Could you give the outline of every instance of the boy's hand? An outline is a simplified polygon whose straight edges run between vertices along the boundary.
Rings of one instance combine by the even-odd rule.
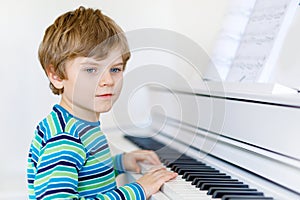
[[[161,168],[153,170],[147,173],[139,179],[137,181],[143,188],[145,192],[147,199],[153,194],[154,194],[159,191],[160,188],[163,184],[171,179],[175,178],[177,175],[178,174],[171,171],[167,171],[166,168],[162,167]]]
[[[139,173],[141,172],[141,169],[139,165],[138,166],[138,162],[143,162],[154,165],[161,165],[161,163],[158,156],[157,155],[154,151],[146,150],[137,150],[129,153],[125,153],[123,157],[123,162],[124,166],[127,171],[131,171]]]

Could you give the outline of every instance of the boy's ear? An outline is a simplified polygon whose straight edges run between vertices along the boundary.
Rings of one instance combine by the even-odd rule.
[[[55,66],[51,65],[47,68],[46,72],[47,70],[47,75],[50,81],[53,85],[54,87],[58,89],[62,89],[63,87],[63,79],[60,78],[56,73],[54,69],[54,67]]]

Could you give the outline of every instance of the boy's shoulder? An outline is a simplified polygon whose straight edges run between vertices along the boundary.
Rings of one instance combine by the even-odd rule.
[[[64,112],[59,106],[55,105],[50,113],[43,119],[39,122],[36,128],[36,132],[39,136],[43,138],[44,142],[46,142],[50,139],[58,135],[59,134],[65,134],[78,138],[78,135],[75,126],[76,126],[76,122],[77,120],[73,117],[69,116],[68,113]]]

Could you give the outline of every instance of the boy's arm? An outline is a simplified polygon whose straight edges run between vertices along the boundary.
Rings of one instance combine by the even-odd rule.
[[[41,151],[38,163],[37,164],[37,170],[34,182],[34,190],[36,199],[85,199],[84,197],[80,197],[78,193],[78,173],[86,160],[86,152],[80,140],[66,134],[61,134],[50,139]],[[103,199],[107,200],[114,199],[146,199],[144,190],[142,188],[138,183],[132,183],[103,194],[98,194],[96,199]]]

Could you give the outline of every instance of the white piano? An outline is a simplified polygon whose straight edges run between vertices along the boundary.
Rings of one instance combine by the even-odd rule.
[[[209,86],[205,90],[173,89],[166,89],[162,87],[148,87],[149,97],[149,109],[143,111],[151,116],[148,124],[134,125],[119,119],[131,118],[126,111],[114,116],[117,122],[117,128],[106,130],[110,143],[125,151],[129,151],[139,148],[153,149],[158,152],[166,166],[182,159],[181,163],[188,162],[180,171],[184,173],[175,180],[165,183],[160,192],[152,196],[152,199],[160,200],[169,199],[215,199],[219,200],[256,199],[295,200],[300,199],[300,99],[298,94],[272,95],[264,92],[255,94],[229,92],[224,84]],[[207,174],[194,168],[186,158],[191,158],[199,167],[201,162],[210,169],[217,171],[213,175],[225,176],[225,182],[213,176],[211,180],[205,176],[188,180],[184,175],[194,174],[199,175]],[[141,174],[127,173],[128,181],[135,181]],[[234,187],[226,181],[241,182],[245,187]],[[121,103],[116,103],[116,111],[127,105]],[[147,171],[148,166],[142,166]],[[198,183],[203,179],[202,185]],[[169,170],[179,170],[174,168]]]

